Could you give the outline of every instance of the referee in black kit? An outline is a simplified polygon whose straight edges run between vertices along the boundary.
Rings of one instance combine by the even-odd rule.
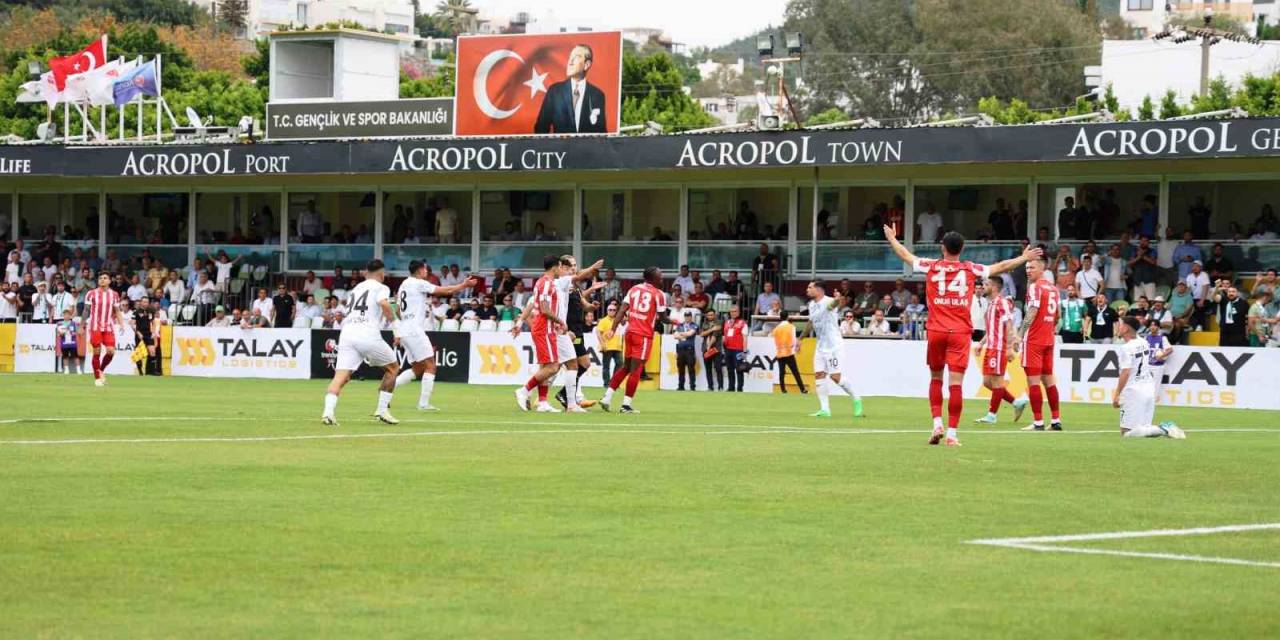
[[[566,325],[571,334],[578,365],[577,374],[578,406],[588,408],[594,405],[594,401],[583,399],[581,378],[586,374],[591,365],[590,355],[585,346],[584,336],[592,330],[586,324],[585,314],[589,311],[595,311],[600,304],[592,299],[594,292],[604,287],[606,282],[597,280],[585,290],[576,285],[570,291],[568,299]],[[561,406],[567,408],[566,390],[562,387],[555,397]]]

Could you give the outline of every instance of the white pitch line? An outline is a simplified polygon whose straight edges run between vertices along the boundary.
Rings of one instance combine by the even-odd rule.
[[[13,440],[0,440],[0,445],[51,445],[74,444],[136,444],[159,443],[221,443],[359,439],[372,439],[482,435],[558,435],[581,434],[593,435],[608,434],[706,435],[772,434],[787,433],[774,430],[694,431],[635,429],[529,429],[525,430],[473,430],[396,432],[357,434],[326,434],[287,436],[246,436],[171,438],[117,438],[83,439]]]
[[[1280,562],[1271,562],[1219,557],[1153,552],[1144,552],[1065,546],[1052,543],[1199,535],[1267,530],[1280,530],[1280,523],[1262,523],[1258,524],[1234,525],[1180,529],[1165,529],[1138,531],[1126,531],[1013,538],[984,539],[965,541],[970,544],[1052,553],[1066,553],[1143,558],[1270,568],[1280,568]]]

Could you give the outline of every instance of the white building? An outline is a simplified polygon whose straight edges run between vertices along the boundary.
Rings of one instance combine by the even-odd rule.
[[[739,123],[739,115],[743,108],[750,106],[754,107],[757,103],[757,97],[753,95],[746,95],[742,96],[722,96],[707,98],[697,98],[696,100],[701,108],[707,113],[717,119],[719,125],[729,125]]]
[[[735,63],[719,63],[708,59],[695,65],[699,72],[701,78],[706,79],[712,77],[723,70],[727,70],[730,77],[734,77],[741,76],[745,71],[745,61],[739,57]]]
[[[1182,0],[1120,0],[1120,15],[1128,24],[1134,28],[1137,36],[1145,38],[1160,32],[1163,28],[1168,17],[1178,15],[1201,16],[1211,9],[1214,15],[1227,15],[1244,24],[1249,35],[1255,33],[1257,21],[1260,17],[1264,18],[1267,24],[1276,25],[1280,10],[1275,0],[1246,0],[1224,1],[1204,0],[1200,1]]]
[[[1157,104],[1168,90],[1173,90],[1181,103],[1186,104],[1199,90],[1201,51],[1198,40],[1175,44],[1168,40],[1108,40],[1103,43],[1101,73],[1102,87],[1110,84],[1122,108],[1135,110],[1147,95]],[[1280,41],[1265,41],[1260,45],[1223,40],[1210,48],[1210,79],[1221,77],[1235,87],[1245,75],[1264,76],[1280,71]]]
[[[413,4],[411,0],[248,0],[247,33],[243,34],[246,38],[256,38],[286,27],[295,26],[315,27],[332,22],[352,21],[375,31],[386,31],[409,38],[414,38]],[[215,14],[221,0],[192,0],[195,4]]]

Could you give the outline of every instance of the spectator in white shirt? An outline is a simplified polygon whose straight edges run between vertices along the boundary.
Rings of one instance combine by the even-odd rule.
[[[852,310],[845,310],[843,318],[840,324],[841,335],[845,337],[853,337],[861,334],[861,327],[857,320]]]
[[[323,311],[321,307],[316,302],[314,295],[308,293],[305,298],[305,302],[298,308],[298,317],[308,319],[308,326],[313,319],[322,315]]]
[[[458,215],[455,209],[450,208],[448,198],[443,196],[439,198],[440,209],[436,211],[435,230],[435,234],[439,243],[449,244],[458,242]]]
[[[223,292],[227,291],[229,282],[231,278],[233,266],[242,258],[238,256],[233,260],[229,258],[225,251],[220,251],[216,259],[211,255],[210,258],[216,271],[216,276],[214,282],[216,289]]]
[[[47,323],[58,316],[53,315],[53,298],[48,292],[48,284],[44,281],[40,281],[36,283],[37,292],[32,296],[32,322],[37,323]]]
[[[216,289],[215,285],[209,280],[207,273],[201,272],[198,277],[195,285],[191,291],[191,301],[196,304],[206,305],[213,303]]]
[[[1092,300],[1097,294],[1102,292],[1103,275],[1097,270],[1091,255],[1084,255],[1081,261],[1081,269],[1076,273],[1075,284],[1081,298],[1087,300]]]
[[[74,315],[76,308],[76,296],[68,291],[65,282],[61,281],[55,284],[56,293],[53,294],[54,318],[61,318],[64,311],[70,309]]]
[[[917,242],[926,243],[936,243],[938,239],[938,234],[943,225],[942,215],[938,213],[932,203],[927,203],[925,212],[918,215],[916,221],[917,226],[920,230],[920,234],[917,238]]]
[[[258,289],[258,296],[253,302],[251,306],[252,311],[264,318],[271,318],[274,307],[274,303],[268,295],[268,291],[264,288]]]
[[[126,291],[126,297],[131,301],[135,303],[142,298],[147,296],[148,292],[146,288],[141,282],[141,280],[138,275],[133,275],[130,281],[131,285]]]
[[[442,268],[439,277],[441,286],[454,286],[463,282],[463,280],[458,265],[454,264]]]
[[[884,336],[893,335],[889,322],[885,319],[884,312],[880,309],[876,309],[863,331],[863,335],[874,336]]]
[[[179,279],[176,271],[169,271],[168,278],[163,288],[164,295],[171,304],[180,304],[184,302],[186,298],[186,287],[182,280]]]
[[[16,322],[18,310],[19,299],[16,289],[18,285],[14,283],[5,282],[0,284],[0,322]]]
[[[317,277],[314,271],[307,271],[301,290],[305,294],[312,294],[316,290],[322,288],[322,282]]]
[[[47,283],[51,283],[54,275],[58,273],[58,267],[53,262],[51,258],[46,256],[44,259],[44,264],[42,267],[42,276],[38,277]]]
[[[204,325],[207,327],[232,327],[231,320],[225,313],[225,309],[222,305],[218,305],[214,311],[214,316]]]
[[[319,243],[324,233],[324,225],[322,217],[316,210],[316,205],[314,200],[307,202],[307,209],[300,214],[297,221],[297,233],[303,243]]]
[[[673,292],[674,290],[674,286],[679,286],[682,292],[689,292],[693,290],[693,280],[690,274],[688,265],[682,265],[679,269],[679,273],[673,282]]]
[[[242,329],[269,328],[270,326],[267,316],[262,315],[256,305],[249,314],[243,314],[241,323],[240,325]]]
[[[10,256],[17,256],[19,264],[25,264],[31,261],[31,255],[24,247],[24,240],[16,240],[14,248],[10,251]]]
[[[21,273],[22,267],[18,253],[14,252],[10,252],[5,269],[5,283],[18,284],[22,283]]]

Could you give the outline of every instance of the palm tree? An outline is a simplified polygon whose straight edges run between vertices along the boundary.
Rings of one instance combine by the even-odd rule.
[[[438,25],[454,34],[459,34],[474,30],[475,17],[477,10],[471,6],[470,0],[443,0],[436,5],[436,17]]]

